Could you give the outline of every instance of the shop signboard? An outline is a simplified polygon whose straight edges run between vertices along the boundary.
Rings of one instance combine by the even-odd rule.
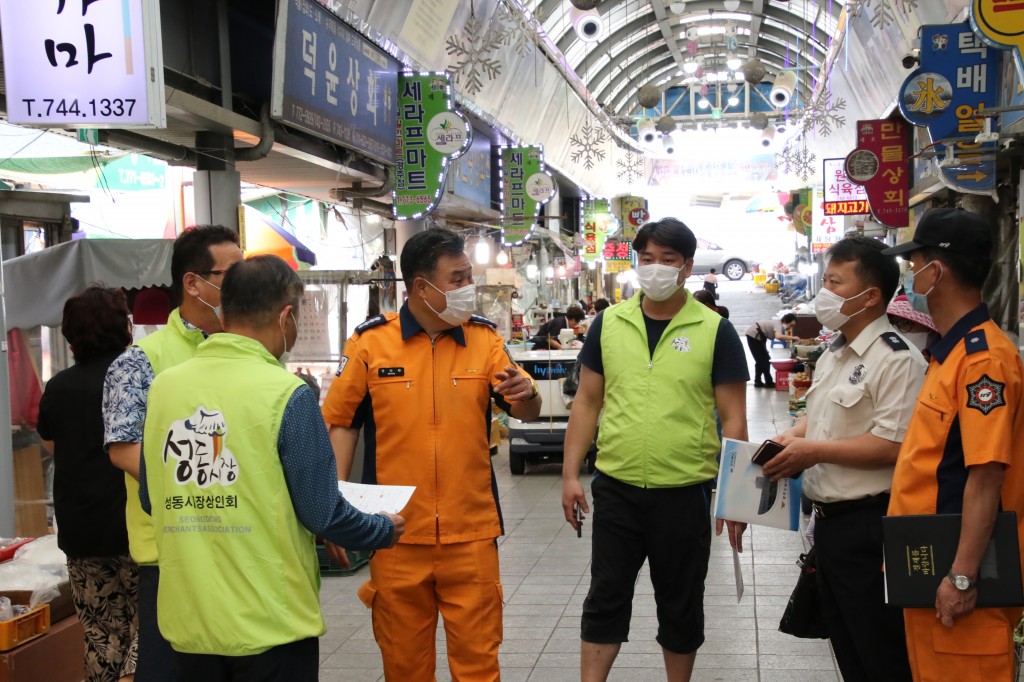
[[[101,168],[101,176],[97,180],[97,188],[116,191],[163,190],[167,184],[167,166],[165,162],[153,159],[140,154],[128,154],[106,165]]]
[[[479,131],[474,129],[470,148],[452,164],[449,176],[455,195],[483,207],[492,208],[491,167],[491,140]]]
[[[999,142],[976,142],[975,137],[984,130],[982,111],[998,106],[1001,65],[1001,51],[990,47],[966,24],[926,25],[921,28],[920,66],[907,77],[900,91],[899,108],[904,118],[912,124],[927,127],[939,165],[939,176],[944,184],[959,192],[988,194],[994,191],[996,179],[995,157]],[[953,146],[954,162],[944,162],[947,146]],[[992,132],[998,132],[1000,118],[992,116]]]
[[[815,187],[807,192],[810,196],[811,232],[811,254],[823,254],[834,244],[842,239],[844,235],[844,217],[833,214],[829,215],[824,210],[824,193],[822,188]]]
[[[519,245],[532,233],[534,223],[542,205],[548,202],[555,195],[555,185],[550,173],[545,170],[543,156],[543,148],[539,146],[502,148],[499,163],[499,177],[501,190],[502,242],[507,245]]]
[[[280,0],[278,10],[274,47],[271,105],[271,115],[276,119],[329,141],[354,149],[382,162],[395,163],[396,98],[399,62],[375,46],[315,0]]]
[[[0,0],[0,37],[3,43],[7,120],[11,123],[36,126],[83,127],[166,127],[166,110],[164,97],[162,43],[158,0],[122,0],[118,2],[91,0],[63,0],[43,2],[38,0]]]
[[[620,222],[623,228],[623,237],[631,242],[634,239],[637,231],[640,226],[649,221],[650,216],[647,206],[647,201],[643,197],[629,196],[625,196],[620,199],[621,205],[621,211]]]
[[[602,255],[605,262],[604,269],[604,273],[616,273],[626,271],[632,268],[633,252],[630,241],[616,240],[610,240],[605,243]]]
[[[584,262],[596,261],[603,252],[608,233],[613,230],[613,221],[608,200],[589,197],[581,201],[581,214],[582,236],[584,243],[580,253]]]
[[[900,228],[908,224],[908,202],[909,184],[907,167],[908,151],[908,128],[900,118],[857,121],[857,148],[847,156],[845,167],[846,175],[852,182],[864,186],[867,194],[871,213],[877,222],[889,227]]]
[[[420,219],[431,212],[439,202],[450,160],[459,156],[468,148],[471,140],[471,129],[467,121],[453,110],[450,81],[448,73],[417,73],[407,72],[400,75],[398,82],[398,114],[395,171],[395,187],[392,192],[393,214],[396,220]]]
[[[852,183],[846,175],[844,158],[824,159],[823,165],[824,189],[824,200],[823,211],[825,215],[860,215],[869,213],[867,194],[862,186]]]

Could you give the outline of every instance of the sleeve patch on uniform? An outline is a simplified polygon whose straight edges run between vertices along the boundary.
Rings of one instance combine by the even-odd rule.
[[[340,377],[346,366],[349,359],[348,356],[343,355],[335,375],[336,377]]]
[[[998,407],[1006,405],[1004,394],[1005,384],[996,381],[984,374],[978,381],[967,386],[968,399],[967,407],[976,409],[987,415]]]
[[[895,351],[905,350],[909,350],[908,344],[897,334],[893,332],[886,332],[881,335],[882,340]]]
[[[485,317],[476,314],[470,316],[470,321],[478,323],[487,325],[495,329],[496,329],[498,324]]]
[[[368,329],[381,325],[387,322],[387,318],[383,315],[377,315],[365,321],[356,327],[355,330],[357,333],[361,333]]]
[[[965,338],[965,348],[968,355],[982,351],[988,350],[987,340],[984,329],[979,329],[968,334]]]

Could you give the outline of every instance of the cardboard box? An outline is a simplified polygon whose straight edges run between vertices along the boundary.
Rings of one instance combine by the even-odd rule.
[[[48,633],[32,640],[8,652],[0,653],[0,682],[81,682],[84,676],[84,632],[77,617],[72,616],[52,625]]]
[[[37,444],[13,450],[15,514],[15,534],[22,537],[37,537],[48,534],[47,508],[43,474],[41,450]]]

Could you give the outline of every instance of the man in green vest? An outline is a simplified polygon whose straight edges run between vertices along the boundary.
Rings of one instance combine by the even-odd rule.
[[[281,366],[298,335],[297,321],[303,290],[302,280],[277,256],[255,256],[234,266],[224,278],[221,301],[224,331],[201,343],[194,358],[160,373],[152,384],[145,427],[140,497],[143,509],[152,514],[161,575],[157,610],[160,629],[177,653],[177,680],[314,681],[318,679],[318,638],[326,631],[319,603],[319,575],[315,545],[317,535],[349,548],[376,549],[391,547],[405,529],[403,517],[386,514],[366,514],[349,505],[338,490],[334,455],[316,397],[307,384]]]
[[[172,296],[176,307],[170,314],[167,325],[131,346],[111,364],[105,379],[103,401],[104,439],[112,463],[125,472],[127,494],[126,515],[131,555],[140,566],[137,642],[128,655],[138,660],[135,669],[136,682],[164,682],[172,677],[174,654],[157,627],[156,600],[159,576],[152,520],[139,506],[138,483],[143,427],[146,417],[148,392],[155,375],[192,357],[200,343],[209,335],[220,331],[220,286],[227,270],[243,258],[237,233],[223,226],[196,226],[186,231],[175,240],[171,260]]]
[[[703,591],[710,553],[710,492],[716,476],[720,444],[714,413],[718,408],[724,437],[747,440],[745,405],[748,366],[737,333],[728,321],[693,299],[682,286],[692,269],[697,238],[680,220],[667,218],[641,226],[633,243],[641,294],[605,310],[592,324],[580,356],[581,376],[565,438],[562,505],[566,520],[579,530],[578,514],[590,512],[578,474],[603,409],[592,492],[594,499],[591,582],[582,617],[581,669],[583,682],[605,681],[621,645],[628,635],[634,584],[645,559],[649,562],[659,621],[657,640],[662,648],[668,681],[690,680],[697,650],[703,643]],[[739,550],[745,524],[728,522],[730,542]]]

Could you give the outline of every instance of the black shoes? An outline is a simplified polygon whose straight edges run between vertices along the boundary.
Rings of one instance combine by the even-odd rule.
[[[758,381],[754,381],[754,388],[770,388],[775,389],[775,382],[768,382],[766,383]]]

